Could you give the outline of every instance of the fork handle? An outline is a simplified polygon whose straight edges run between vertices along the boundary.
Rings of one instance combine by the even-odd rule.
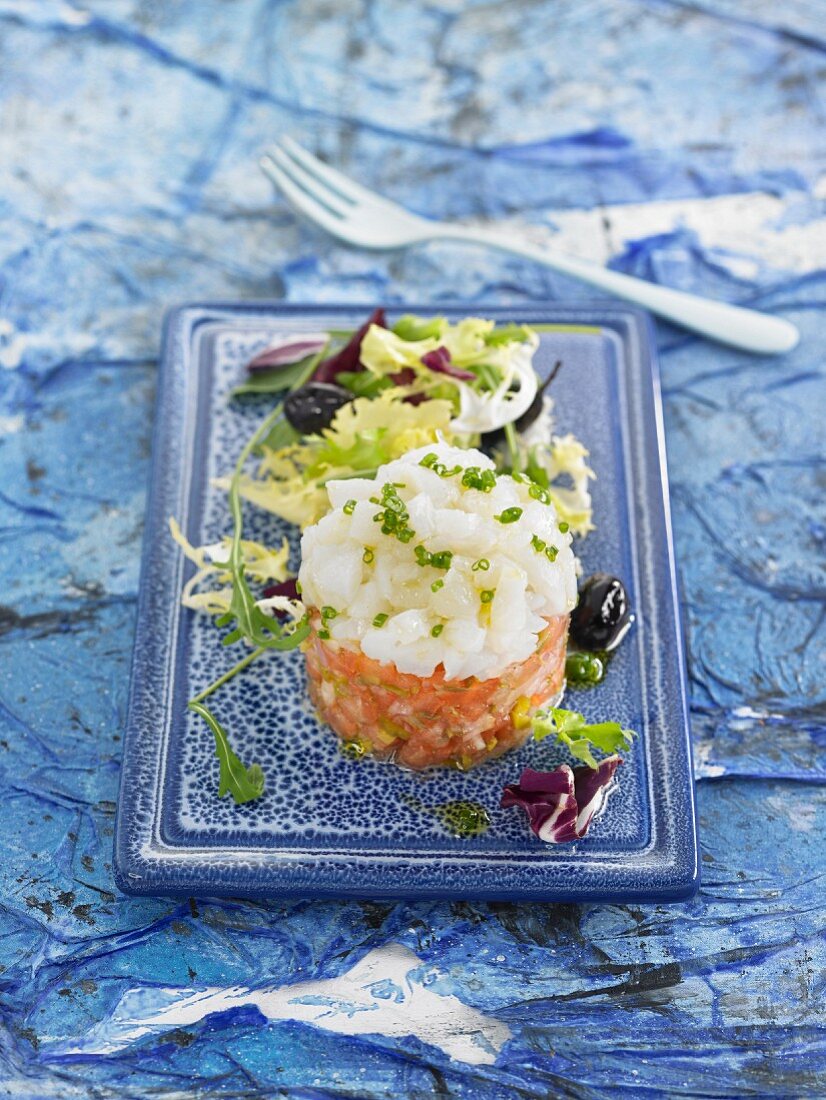
[[[654,284],[570,255],[516,242],[493,231],[461,226],[443,225],[433,239],[452,239],[478,244],[526,258],[636,304],[687,329],[739,349],[759,354],[776,354],[790,351],[799,342],[799,333],[796,327],[786,320],[756,311],[707,299],[685,292]]]

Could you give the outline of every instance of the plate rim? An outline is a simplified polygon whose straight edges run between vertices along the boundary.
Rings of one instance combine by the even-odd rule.
[[[588,861],[576,860],[576,885],[570,890],[539,881],[551,864],[528,856],[511,858],[521,881],[502,890],[494,882],[470,890],[462,884],[461,868],[471,862],[483,867],[489,857],[477,852],[438,857],[442,868],[449,864],[455,872],[435,885],[426,874],[434,856],[428,853],[343,853],[341,861],[326,859],[327,877],[337,879],[332,885],[306,879],[325,856],[324,848],[306,852],[303,864],[299,849],[282,850],[248,845],[241,849],[176,847],[164,843],[147,828],[145,802],[150,793],[130,785],[135,776],[136,706],[145,687],[142,657],[152,610],[147,579],[157,542],[159,514],[170,512],[169,488],[162,479],[171,448],[180,460],[186,457],[185,439],[168,439],[168,422],[185,411],[170,399],[195,332],[202,324],[242,317],[311,317],[318,314],[372,312],[377,303],[340,302],[301,304],[261,299],[252,302],[220,301],[188,301],[167,310],[163,323],[137,611],[115,831],[113,873],[117,888],[130,895],[183,896],[201,892],[259,897],[422,897],[459,899],[573,901],[677,901],[693,896],[699,885],[697,823],[684,644],[672,533],[659,367],[650,316],[639,308],[604,300],[512,304],[452,301],[443,304],[449,312],[514,318],[540,315],[553,323],[589,323],[606,329],[637,355],[645,378],[650,368],[657,470],[646,460],[646,473],[657,475],[665,534],[664,557],[671,594],[677,679],[681,730],[668,733],[682,751],[687,774],[669,776],[682,787],[682,830],[665,849],[661,836],[641,850],[594,854]],[[385,308],[398,312],[433,312],[433,303],[388,302]],[[392,867],[403,868],[404,885],[390,890],[384,881]],[[497,879],[505,860],[492,861]],[[565,848],[552,863],[565,864]],[[652,823],[659,804],[652,799]],[[357,877],[352,873],[354,859],[360,865]]]

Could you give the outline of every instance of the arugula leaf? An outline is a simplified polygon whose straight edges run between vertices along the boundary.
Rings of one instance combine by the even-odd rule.
[[[229,559],[226,565],[233,585],[229,613],[217,622],[222,626],[234,620],[236,628],[222,640],[225,645],[230,645],[244,637],[260,647],[287,650],[295,648],[309,633],[309,623],[306,619],[287,631],[273,618],[259,608],[245,578],[245,565],[242,541],[243,519],[240,486],[244,465],[251,453],[271,431],[281,415],[281,408],[276,408],[268,416],[242,449],[229,485],[228,500],[233,527]]]
[[[538,741],[553,734],[561,744],[566,746],[575,758],[581,760],[595,770],[598,764],[591,750],[592,746],[610,755],[630,747],[634,734],[632,730],[623,728],[618,722],[606,722],[588,725],[581,713],[555,708],[538,711],[532,720],[533,738]]]
[[[255,449],[257,453],[265,449],[276,451],[295,443],[302,437],[284,418],[276,421],[266,435],[260,440]]]
[[[232,750],[225,730],[205,705],[194,701],[189,703],[189,707],[206,721],[214,736],[216,755],[219,761],[220,773],[218,797],[224,797],[227,793],[231,794],[236,804],[244,804],[260,797],[264,790],[265,781],[263,771],[257,763],[247,767]]]

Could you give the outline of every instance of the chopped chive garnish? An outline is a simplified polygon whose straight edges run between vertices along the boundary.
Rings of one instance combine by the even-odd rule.
[[[482,604],[487,604],[491,603],[495,595],[495,589],[491,589],[489,590],[482,590],[480,594],[480,599]]]
[[[531,545],[535,551],[541,553],[545,551],[547,543],[538,536],[539,535],[534,534],[531,539]]]
[[[522,508],[514,506],[506,509],[498,515],[494,516],[497,521],[503,524],[509,524],[518,521],[521,516],[523,511]]]
[[[545,504],[550,504],[551,499],[548,491],[544,488],[536,483],[532,483],[529,488],[529,496],[533,499],[538,500]]]
[[[355,509],[356,505],[356,500],[352,499],[344,503],[343,510],[344,514],[348,515],[352,515]]]
[[[392,483],[395,488],[407,488],[406,483]]]
[[[338,615],[338,611],[331,606],[327,605],[321,608],[321,612],[322,620],[326,621],[334,618]]]
[[[381,499],[375,498],[370,498],[371,502],[379,504],[383,507],[383,511],[376,513],[373,518],[375,522],[381,523],[381,530],[383,534],[394,536],[404,543],[409,542],[416,533],[408,525],[409,515],[405,503],[398,495],[396,486],[391,483],[387,483],[382,486]]]
[[[374,617],[373,622],[373,626],[377,628],[382,628],[387,621],[390,616],[386,613],[379,613]]]
[[[431,631],[431,636],[435,638],[439,637],[443,631],[445,625],[441,624],[435,624]]]
[[[362,559],[364,563],[369,564],[373,562],[375,557],[373,549],[369,547],[365,547],[363,554]]]
[[[561,533],[567,533],[570,525],[566,521],[562,521],[558,524],[558,528]]]
[[[301,594],[303,590],[300,581],[296,581],[296,591],[298,595],[302,595]]]
[[[473,488],[488,493],[496,486],[496,476],[493,470],[487,469],[483,470],[479,467],[473,466],[465,469],[462,479],[462,486],[466,488]]]
[[[420,460],[419,465],[428,468],[432,468],[434,464],[438,462],[438,455],[432,452],[427,454]]]
[[[431,583],[431,591],[434,593],[438,592],[444,585],[444,580],[440,578],[435,581]]]
[[[449,569],[453,555],[451,551],[444,551],[432,553],[426,550],[425,546],[418,544],[414,550],[417,562],[421,566],[429,566],[441,569]]]
[[[553,562],[556,560],[558,553],[558,549],[555,545],[550,545],[545,549],[545,554],[549,561]]]
[[[320,629],[318,632],[319,639],[326,640],[330,640],[330,632],[326,629]]]
[[[472,564],[472,571],[488,571],[490,568],[490,563],[488,559],[484,558],[480,558]]]

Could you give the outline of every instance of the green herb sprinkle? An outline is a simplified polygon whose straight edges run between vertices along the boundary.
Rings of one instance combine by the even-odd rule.
[[[506,509],[498,515],[494,516],[497,521],[503,524],[509,524],[517,522],[522,515],[523,511],[521,507],[514,506]]]

